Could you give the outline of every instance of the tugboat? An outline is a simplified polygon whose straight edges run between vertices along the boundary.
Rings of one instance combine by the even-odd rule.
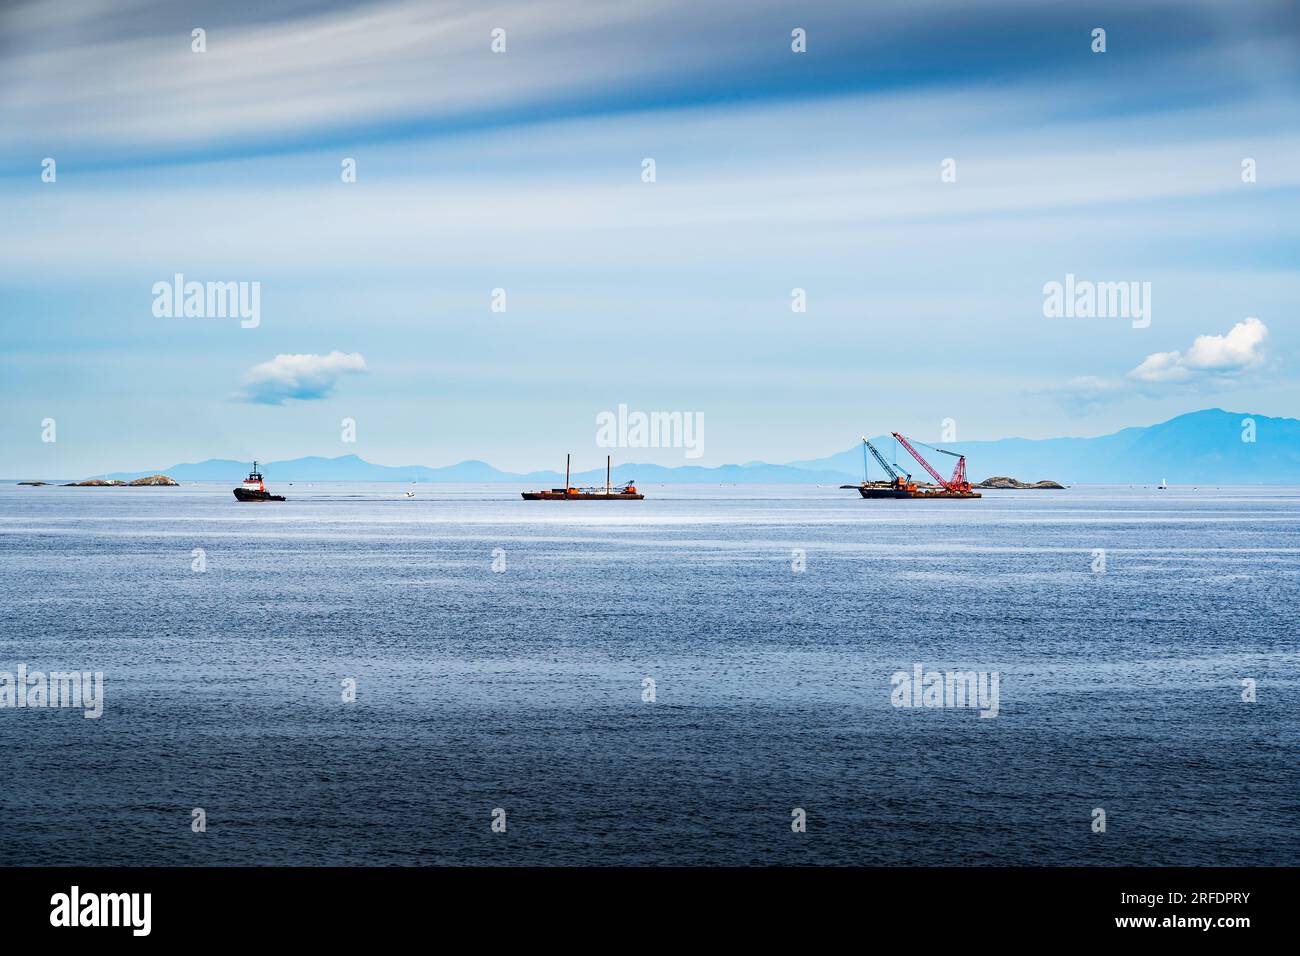
[[[252,470],[240,487],[233,488],[233,493],[238,501],[286,501],[285,496],[271,495],[265,488],[262,475],[258,470],[258,463],[254,460]]]
[[[620,489],[613,489],[610,481],[611,459],[607,455],[607,480],[605,488],[576,488],[570,486],[570,456],[566,454],[566,487],[532,492],[522,492],[521,497],[526,500],[643,500],[645,496],[637,491],[634,483],[628,482]]]

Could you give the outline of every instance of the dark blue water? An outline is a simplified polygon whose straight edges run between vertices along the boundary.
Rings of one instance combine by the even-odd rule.
[[[237,504],[225,485],[151,489],[0,488],[0,671],[76,669],[104,672],[104,717],[88,721],[75,709],[0,709],[5,770],[0,793],[0,864],[1294,864],[1300,852],[1300,672],[1294,620],[1300,594],[1300,490],[1099,488],[994,494],[978,502],[868,502],[839,489],[651,487],[644,503],[524,503],[503,487],[418,486],[410,501],[398,485],[277,487],[292,498],[282,505]],[[982,720],[974,709],[895,709],[889,675],[914,666],[1000,673],[999,716]],[[1258,681],[1258,701],[1242,702],[1242,678]],[[207,833],[190,831],[194,807],[207,811]],[[791,832],[794,807],[807,811],[807,833]],[[357,680],[358,700],[342,702],[343,679]],[[1107,811],[1106,833],[1090,829],[1096,807]],[[490,829],[496,807],[506,810],[506,833]],[[1093,573],[1093,549],[1106,549],[1105,573]],[[792,572],[792,550],[806,551],[806,571]],[[656,701],[643,702],[643,678],[654,678]],[[491,571],[495,548],[505,550],[505,572]],[[191,570],[200,547],[208,570]]]

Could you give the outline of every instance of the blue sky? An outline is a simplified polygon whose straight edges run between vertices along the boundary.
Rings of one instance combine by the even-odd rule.
[[[0,13],[0,318],[0,477],[75,476],[217,457],[274,459],[354,453],[383,464],[443,464],[474,457],[514,470],[556,466],[566,451],[597,461],[595,415],[618,407],[704,413],[704,463],[815,458],[892,428],[934,441],[950,417],[960,439],[1098,434],[1208,406],[1295,416],[1300,244],[1300,18],[1293,4],[956,2],[658,4],[409,2],[212,4],[75,1],[8,5]],[[154,316],[152,286],[179,273],[198,281],[260,282],[260,323]],[[1045,318],[1042,287],[1071,273],[1085,280],[1151,282],[1150,327],[1119,318]],[[684,464],[681,449],[615,451],[624,459]],[[1267,331],[1247,341],[1231,330],[1255,316]],[[792,28],[807,29],[807,53],[790,51]],[[806,289],[807,312],[791,312],[791,289]],[[192,28],[206,29],[207,52],[191,52]],[[357,160],[357,182],[340,181],[343,158]],[[506,29],[506,53],[489,50],[495,27]],[[1242,183],[1241,161],[1255,159],[1258,181]],[[341,419],[355,419],[357,442],[342,442]],[[1106,29],[1106,53],[1091,51],[1093,28]],[[57,181],[41,181],[43,158],[56,159]],[[57,442],[41,441],[44,419],[57,421]],[[940,180],[944,159],[956,159],[956,182]],[[1178,376],[1134,376],[1154,362]],[[506,312],[490,310],[495,288],[506,289]],[[641,181],[645,157],[656,160],[656,182]]]

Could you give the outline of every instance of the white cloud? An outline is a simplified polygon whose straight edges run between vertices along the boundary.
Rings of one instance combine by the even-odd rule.
[[[1267,326],[1257,318],[1251,317],[1236,324],[1226,335],[1200,335],[1186,352],[1175,351],[1159,352],[1148,355],[1143,362],[1129,373],[1128,378],[1141,382],[1154,384],[1195,382],[1208,378],[1229,378],[1259,366],[1265,359],[1265,345],[1268,335]]]
[[[255,366],[245,374],[241,391],[235,395],[236,400],[258,404],[282,404],[289,399],[310,400],[328,398],[343,375],[367,372],[365,360],[360,353],[343,353],[337,350],[325,355],[303,354],[279,354],[274,359]]]
[[[1164,385],[1201,384],[1217,387],[1229,386],[1244,373],[1263,364],[1268,331],[1266,324],[1250,316],[1223,335],[1199,335],[1186,351],[1171,351],[1152,353],[1122,379],[1109,378],[1089,375],[1076,377],[1061,386],[1041,392],[1073,411],[1082,412]]]

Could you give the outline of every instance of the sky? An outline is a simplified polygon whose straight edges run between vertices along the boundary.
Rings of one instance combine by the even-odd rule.
[[[1024,0],[878,0],[874,2],[521,2],[197,3],[172,0],[0,4],[0,478],[77,477],[215,458],[274,460],[354,454],[378,463],[444,465],[472,457],[509,470],[600,465],[596,416],[620,407],[703,416],[702,457],[674,448],[614,448],[616,460],[695,465],[818,458],[854,445],[859,435],[900,430],[926,441],[1097,435],[1207,407],[1291,417],[1300,406],[1296,304],[1300,301],[1300,9],[1292,2],[1028,2]],[[190,282],[243,284],[257,319],[188,315],[158,298],[178,273]],[[1045,315],[1048,286],[1132,282],[1141,315]]]

